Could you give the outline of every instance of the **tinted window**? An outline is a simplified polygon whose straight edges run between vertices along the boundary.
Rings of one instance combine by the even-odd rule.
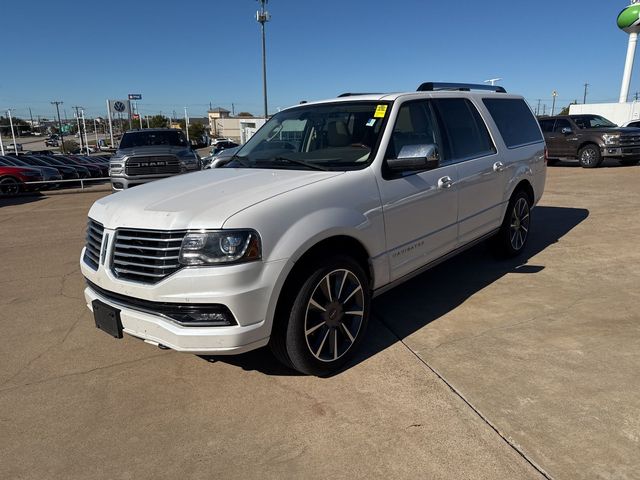
[[[127,132],[123,137],[118,148],[122,149],[135,147],[168,145],[173,146],[186,146],[188,145],[181,130],[175,130],[171,131],[149,131]]]
[[[539,120],[539,123],[541,128],[543,132],[552,132],[555,120],[551,119],[548,119],[544,120]]]
[[[555,123],[554,129],[553,131],[558,133],[562,133],[561,132],[563,128],[567,128],[571,129],[571,125],[569,121],[565,119],[557,119]]]
[[[541,141],[542,139],[538,125],[531,111],[523,99],[505,99],[487,98],[482,100],[489,111],[496,124],[501,135],[507,147],[511,148],[527,144]]]
[[[442,129],[446,136],[446,154],[443,164],[451,163],[466,159],[496,153],[485,125],[476,108],[468,100],[459,98],[451,99],[438,99],[434,101],[442,123]]]
[[[629,127],[637,128],[640,127],[640,121],[636,121],[638,122],[632,122],[627,125]]]

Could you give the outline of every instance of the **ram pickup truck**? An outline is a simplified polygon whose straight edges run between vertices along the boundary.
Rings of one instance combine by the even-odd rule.
[[[124,133],[116,153],[110,160],[110,168],[109,172],[113,190],[117,191],[126,189],[133,186],[175,175],[192,171],[200,170],[202,167],[200,158],[187,141],[182,131],[177,129],[158,128],[131,130]]]
[[[605,158],[614,158],[624,165],[636,165],[640,160],[640,129],[636,128],[619,127],[605,118],[598,115],[588,114],[578,114],[576,115],[563,115],[539,118],[539,122],[545,138],[548,153],[548,164],[553,164],[561,159],[578,160],[581,166],[585,168],[597,168]]]

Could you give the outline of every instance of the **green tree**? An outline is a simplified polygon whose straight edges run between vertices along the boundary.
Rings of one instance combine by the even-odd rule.
[[[578,104],[577,103],[577,101],[573,101],[575,102],[572,102],[568,105],[563,108],[559,113],[559,115],[568,115],[569,113],[570,105]]]
[[[149,126],[152,128],[164,128],[168,126],[169,119],[167,117],[160,115],[154,115],[149,118]]]
[[[239,117],[248,117],[252,118],[255,116],[249,112],[241,112],[236,115]]]
[[[204,125],[200,123],[190,123],[189,128],[189,136],[190,140],[194,140],[198,139],[205,134],[206,129]],[[180,127],[184,132],[185,128],[185,121],[181,119],[180,123]]]

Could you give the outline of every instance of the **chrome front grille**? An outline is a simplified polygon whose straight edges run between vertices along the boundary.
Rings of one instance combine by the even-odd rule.
[[[145,283],[156,283],[173,273],[181,268],[178,258],[182,241],[186,231],[167,231],[124,229],[118,229],[115,235],[113,253],[111,264],[112,271],[118,278]]]
[[[129,176],[136,176],[165,174],[167,175],[180,173],[180,162],[178,158],[174,156],[169,155],[167,156],[138,156],[130,157],[126,160],[125,167],[125,173]]]
[[[87,225],[86,238],[86,247],[84,257],[84,261],[93,269],[97,271],[100,260],[100,255],[104,229],[104,227],[100,224],[89,218]]]
[[[620,145],[625,146],[640,146],[640,135],[621,135],[619,141]]]

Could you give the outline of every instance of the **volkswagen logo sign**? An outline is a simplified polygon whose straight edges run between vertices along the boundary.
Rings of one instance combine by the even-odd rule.
[[[126,111],[126,105],[121,101],[115,101],[113,105],[113,109],[118,112],[122,113],[122,112]]]

